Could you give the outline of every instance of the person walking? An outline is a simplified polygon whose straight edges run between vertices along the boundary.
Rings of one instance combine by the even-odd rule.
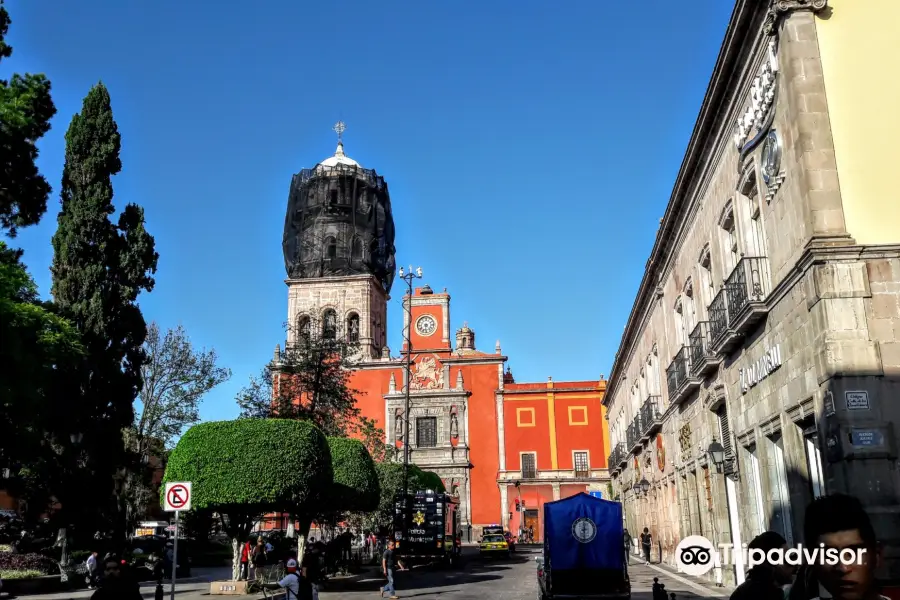
[[[123,561],[114,555],[107,555],[104,560],[104,575],[102,584],[98,590],[91,596],[91,600],[143,600],[139,586],[125,571]]]
[[[633,540],[627,528],[624,528],[623,541],[625,556],[625,563],[628,564],[629,560],[633,547]]]
[[[97,585],[99,574],[98,553],[95,549],[86,560],[86,566],[88,578],[88,589],[94,589]]]
[[[383,599],[386,592],[390,594],[390,600],[398,600],[394,584],[394,566],[395,562],[393,553],[395,546],[395,542],[391,539],[388,544],[388,548],[384,553],[382,559],[382,567],[384,576],[387,580],[387,584],[379,590]],[[407,570],[402,563],[397,559],[396,564],[400,571]]]
[[[640,538],[646,566],[650,564],[650,560],[652,543],[652,536],[649,530],[646,526],[640,536]]]
[[[246,581],[249,577],[250,556],[251,550],[250,540],[244,542],[241,551],[239,580]]]

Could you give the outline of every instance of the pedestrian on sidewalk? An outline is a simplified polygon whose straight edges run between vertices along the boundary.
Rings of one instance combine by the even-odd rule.
[[[640,539],[645,560],[645,564],[648,565],[650,564],[650,560],[652,543],[652,537],[649,528],[645,527],[642,534],[640,535]]]
[[[251,545],[249,539],[243,543],[241,551],[239,580],[246,581],[249,577],[250,556],[251,550]]]
[[[623,540],[625,555],[625,563],[628,564],[630,556],[633,546],[633,540],[627,528],[625,528],[624,531]]]
[[[790,585],[794,579],[796,571],[793,566],[786,564],[771,564],[767,561],[766,563],[754,566],[749,572],[745,581],[735,589],[729,600],[782,600],[785,596],[784,587]],[[761,551],[767,556],[771,550],[787,550],[788,546],[785,539],[775,531],[766,531],[752,540],[748,546],[748,552]]]
[[[394,564],[395,562],[393,553],[395,546],[395,542],[391,539],[388,544],[388,549],[383,553],[382,562],[383,573],[388,583],[379,590],[383,599],[385,593],[390,593],[390,600],[398,600],[394,586]],[[400,571],[407,570],[401,562],[397,559],[396,564]]]
[[[88,578],[88,589],[94,589],[97,585],[100,570],[100,566],[98,563],[98,556],[99,554],[95,549],[86,560],[86,566]]]

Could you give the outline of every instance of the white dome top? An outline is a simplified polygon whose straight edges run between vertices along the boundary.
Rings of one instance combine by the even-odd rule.
[[[334,156],[327,158],[320,163],[321,166],[332,167],[340,164],[358,167],[360,167],[359,163],[348,157],[344,154],[342,142],[339,142]]]

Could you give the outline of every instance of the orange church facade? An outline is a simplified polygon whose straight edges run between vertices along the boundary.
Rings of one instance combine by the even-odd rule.
[[[602,402],[606,381],[515,383],[498,341],[492,353],[475,349],[475,332],[465,325],[457,330],[453,344],[450,338],[450,295],[445,291],[437,294],[425,285],[404,298],[404,330],[409,326],[413,351],[410,388],[410,462],[440,475],[448,491],[459,496],[464,536],[477,541],[484,526],[502,524],[514,532],[532,526],[539,540],[543,503],[584,492],[600,492],[606,497],[608,433]],[[360,361],[351,372],[350,388],[360,391],[358,407],[384,431],[387,445],[402,449],[405,423],[407,349],[404,344],[399,357],[385,357]],[[524,512],[516,511],[516,499],[524,504]],[[402,460],[401,449],[395,458]]]

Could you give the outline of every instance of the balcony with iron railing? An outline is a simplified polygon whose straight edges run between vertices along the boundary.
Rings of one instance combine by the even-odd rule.
[[[701,383],[700,379],[693,374],[691,368],[691,350],[689,346],[683,346],[675,356],[666,371],[667,379],[667,386],[670,403],[677,404],[684,400],[689,394],[699,387]]]
[[[628,429],[627,436],[627,443],[629,451],[633,452],[642,446],[642,440],[643,428],[640,414],[637,414]]]
[[[662,426],[661,397],[656,395],[650,395],[641,407],[639,415],[642,429],[641,440],[646,441]]]
[[[690,370],[691,374],[699,378],[713,371],[717,368],[721,361],[717,354],[711,350],[710,343],[710,321],[703,321],[697,324],[689,335],[688,342],[689,342]]]
[[[710,349],[717,352],[727,352],[737,344],[743,335],[768,312],[765,302],[770,286],[769,264],[767,257],[744,257],[738,263],[726,279],[723,288],[715,297],[709,308],[710,328]]]
[[[726,280],[729,322],[729,328],[739,335],[745,333],[749,328],[757,323],[767,312],[765,301],[770,289],[770,282],[769,263],[767,257],[743,257]]]
[[[627,463],[628,451],[626,442],[620,442],[616,445],[617,453],[617,466],[622,467]]]

